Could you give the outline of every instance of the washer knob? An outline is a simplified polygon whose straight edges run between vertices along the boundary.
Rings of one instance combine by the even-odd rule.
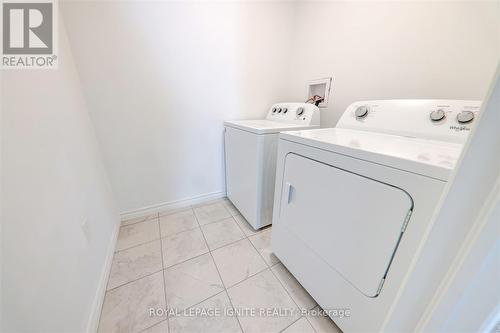
[[[299,107],[297,110],[296,114],[298,115],[296,116],[300,116],[304,113],[304,109],[303,107]]]
[[[356,118],[363,118],[367,116],[369,111],[367,106],[360,106],[355,110],[355,114]]]
[[[435,122],[439,121],[445,118],[446,114],[445,114],[444,110],[440,109],[439,109],[432,111],[430,114],[430,119]]]
[[[461,112],[457,114],[457,121],[460,123],[467,123],[471,122],[474,118],[474,113],[471,111],[461,111]]]
[[[277,110],[276,107],[273,107],[272,109],[272,113],[276,113]]]
[[[285,113],[285,115],[288,111],[289,110],[285,107],[284,109],[283,107],[283,113]]]
[[[282,112],[282,109],[281,108],[277,108],[277,112],[280,113]]]

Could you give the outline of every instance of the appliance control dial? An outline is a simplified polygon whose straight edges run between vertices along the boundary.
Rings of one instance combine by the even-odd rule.
[[[457,114],[457,121],[460,123],[467,123],[471,122],[474,118],[474,113],[471,111],[461,111],[461,112]]]
[[[276,113],[277,112],[277,108],[275,107],[272,108],[272,113]]]
[[[356,118],[363,118],[367,116],[369,111],[367,106],[366,105],[364,106],[360,106],[356,108],[355,113]]]
[[[282,112],[282,109],[281,108],[277,108],[277,112],[280,113]]]
[[[446,115],[443,109],[438,109],[433,111],[430,114],[430,118],[431,120],[436,122],[444,119]]]
[[[285,115],[288,111],[288,110],[285,106],[285,108],[283,108],[283,112]]]
[[[297,116],[299,116],[303,115],[304,111],[304,108],[303,107],[299,107],[296,112]]]

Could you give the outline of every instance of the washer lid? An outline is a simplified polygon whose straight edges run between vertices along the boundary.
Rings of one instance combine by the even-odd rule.
[[[232,121],[225,121],[223,126],[235,128],[243,130],[257,134],[265,134],[278,133],[284,131],[307,129],[317,128],[318,126],[311,125],[307,126],[300,124],[295,124],[291,123],[281,122],[266,120],[236,120]]]
[[[428,140],[380,133],[338,128],[295,131],[280,134],[280,138],[286,140],[303,144],[365,160],[446,181],[454,167],[460,155],[463,145],[459,144],[432,140]]]

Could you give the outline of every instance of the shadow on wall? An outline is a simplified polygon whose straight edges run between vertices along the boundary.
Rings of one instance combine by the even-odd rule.
[[[223,194],[224,188],[222,125],[225,119],[262,117],[271,104],[282,99],[286,79],[287,59],[291,36],[289,32],[294,5],[284,2],[249,3],[215,2],[193,3],[171,2],[100,2],[75,1],[60,4],[66,18],[70,40],[88,103],[118,200],[122,212],[207,194]],[[92,26],[89,30],[88,17],[92,17]]]
[[[0,332],[36,331],[85,331],[99,297],[99,289],[108,253],[112,254],[119,218],[110,184],[107,176],[71,53],[62,20],[59,21],[59,68],[54,70],[11,70],[2,72],[2,222],[1,299],[2,317]]]

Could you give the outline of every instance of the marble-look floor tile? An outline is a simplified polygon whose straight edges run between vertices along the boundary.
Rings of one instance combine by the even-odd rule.
[[[123,226],[137,223],[142,222],[149,220],[154,219],[158,217],[158,213],[154,213],[152,214],[148,214],[146,215],[133,218],[122,219],[121,224]]]
[[[322,312],[322,310],[319,306],[312,310],[307,317],[314,329],[318,333],[343,333],[337,326],[334,322],[329,316]]]
[[[263,229],[255,230],[242,215],[235,215],[234,218],[237,223],[243,231],[244,232],[246,236],[251,236],[268,229]]]
[[[282,333],[315,333],[314,329],[305,317],[303,317],[285,329]]]
[[[222,197],[224,198],[219,198],[210,200],[195,204],[194,203],[191,207],[194,209],[196,208],[205,206],[219,203],[223,203],[228,200],[226,197]]]
[[[159,227],[157,219],[153,219],[147,221],[124,226],[121,227],[119,233],[116,247],[116,251],[122,250],[151,241],[155,240],[160,238]]]
[[[114,255],[110,274],[107,287],[108,290],[145,276],[163,270],[162,262],[160,241],[159,240],[141,245],[125,250],[117,252]]]
[[[160,223],[160,227],[161,237],[163,237],[184,231],[190,230],[198,227],[198,224],[196,218],[192,209],[187,209],[174,213],[162,216],[159,219]]]
[[[233,305],[237,311],[244,309],[255,309],[257,316],[238,316],[239,320],[245,333],[258,332],[279,332],[299,318],[299,311],[290,297],[270,270],[266,270],[228,289],[228,293]],[[276,314],[275,311],[279,311],[281,315]]]
[[[155,324],[163,319],[160,317],[149,316],[149,308],[165,308],[164,282],[162,272],[159,272],[154,274],[129,283],[107,292],[104,301],[98,331],[101,332],[138,332]]]
[[[273,254],[271,247],[271,235],[272,231],[270,227],[262,232],[256,235],[249,237],[250,240],[255,247],[260,253],[268,265],[271,266],[276,264],[280,262],[278,258]]]
[[[162,238],[162,246],[164,267],[168,267],[200,255],[208,252],[208,248],[200,228],[190,230],[179,233]]]
[[[167,301],[169,308],[179,310],[185,309],[198,303],[224,290],[222,283],[214,263],[210,254],[206,254],[168,268],[164,272],[165,276]]]
[[[168,319],[164,319],[164,320],[157,324],[141,332],[142,333],[169,333],[169,328]]]
[[[187,310],[186,315],[182,315],[170,318],[170,333],[195,333],[208,332],[213,333],[217,332],[226,333],[237,333],[242,331],[232,309],[232,307],[227,296],[226,292],[222,292]],[[189,315],[193,313],[199,313],[196,315]]]
[[[174,208],[169,208],[161,210],[158,212],[158,216],[160,217],[177,213],[187,210],[191,210],[192,208],[189,206],[184,206],[186,207]]]
[[[224,202],[219,202],[194,208],[199,224],[202,225],[221,220],[232,216],[225,207]]]
[[[232,216],[240,215],[240,213],[237,209],[229,199],[228,199],[224,201],[224,204],[226,208]]]
[[[245,235],[232,217],[223,220],[205,225],[201,227],[202,231],[204,234],[210,250],[213,250],[231,243],[246,237]]]
[[[280,281],[300,309],[306,310],[310,310],[314,308],[317,304],[314,300],[309,294],[296,279],[286,268],[281,262],[271,268],[274,273]]]
[[[213,257],[221,275],[224,284],[227,288],[267,268],[266,264],[262,259],[259,254],[247,239],[243,239],[227,246],[218,249],[212,252]]]

